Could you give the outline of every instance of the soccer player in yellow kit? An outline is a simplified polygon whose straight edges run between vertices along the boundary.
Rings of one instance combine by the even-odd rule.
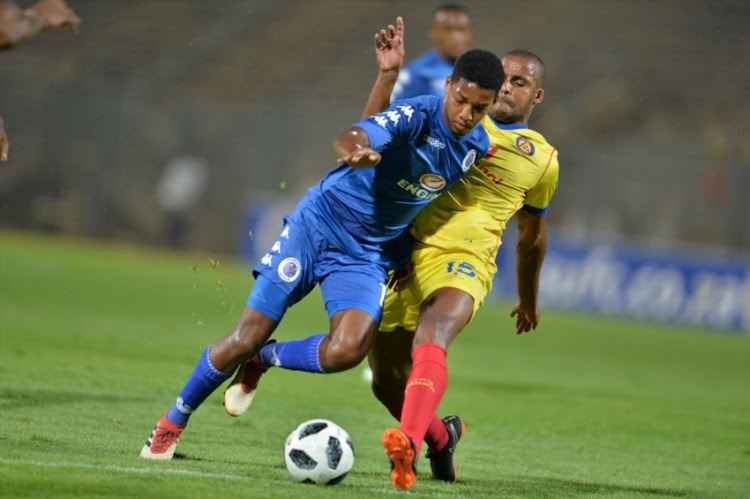
[[[519,300],[510,313],[516,320],[516,332],[520,334],[536,328],[540,318],[537,302],[539,276],[546,249],[545,213],[557,186],[559,169],[557,152],[539,133],[528,128],[527,122],[533,110],[544,98],[545,66],[539,57],[527,51],[515,49],[502,58],[506,78],[493,109],[482,123],[490,138],[491,149],[459,182],[423,210],[413,222],[411,233],[414,238],[411,271],[386,298],[383,317],[368,359],[373,373],[372,388],[376,396],[401,423],[400,428],[390,428],[383,434],[383,447],[392,464],[391,479],[395,487],[409,489],[416,483],[416,463],[422,441],[426,441],[433,477],[453,483],[456,475],[452,454],[466,427],[458,416],[449,416],[441,420],[435,413],[446,390],[448,377],[446,361],[448,345],[470,321],[491,289],[492,279],[497,270],[495,260],[507,222],[515,214],[518,222],[517,271]],[[380,75],[385,93],[391,77],[384,71],[384,55],[379,53]],[[367,106],[374,105],[372,93]]]

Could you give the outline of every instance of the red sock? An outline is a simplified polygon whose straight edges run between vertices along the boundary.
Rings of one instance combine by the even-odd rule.
[[[427,444],[429,449],[436,453],[441,450],[448,444],[449,436],[448,431],[444,423],[437,415],[433,414],[424,439]]]
[[[413,367],[406,387],[404,404],[401,419],[401,429],[415,444],[418,456],[423,441],[431,422],[436,418],[435,414],[447,387],[448,376],[446,360],[447,354],[446,350],[434,343],[423,343],[412,352]]]
[[[426,432],[424,440],[427,444],[430,450],[437,452],[441,450],[447,445],[449,438],[448,432],[444,423],[437,415],[433,415]],[[400,422],[403,408],[403,402],[398,403],[385,406],[389,412],[396,420]]]

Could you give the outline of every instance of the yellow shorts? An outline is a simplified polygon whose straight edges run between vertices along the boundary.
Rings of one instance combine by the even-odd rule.
[[[494,262],[489,263],[484,259],[470,252],[449,251],[431,246],[426,246],[415,243],[412,255],[413,273],[408,280],[400,284],[400,289],[396,291],[389,289],[385,299],[383,314],[379,330],[390,331],[401,327],[415,332],[422,302],[433,292],[443,287],[452,287],[464,291],[474,298],[472,317],[483,303],[485,298],[491,290],[493,277],[496,270]]]

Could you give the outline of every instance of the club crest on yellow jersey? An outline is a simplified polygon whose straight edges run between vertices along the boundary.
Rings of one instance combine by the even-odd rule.
[[[515,142],[517,149],[524,154],[531,156],[535,153],[535,147],[533,143],[524,137],[518,136]]]

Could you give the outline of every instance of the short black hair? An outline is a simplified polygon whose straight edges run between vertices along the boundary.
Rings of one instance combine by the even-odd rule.
[[[440,12],[447,11],[458,11],[470,15],[469,11],[464,7],[456,3],[445,3],[437,6],[433,11],[433,15],[434,15]]]
[[[499,91],[505,78],[505,74],[503,69],[501,60],[493,53],[489,51],[481,49],[473,49],[464,53],[456,62],[451,78],[452,83],[456,83],[462,78],[470,82],[475,83],[484,89],[491,90],[495,92]]]

